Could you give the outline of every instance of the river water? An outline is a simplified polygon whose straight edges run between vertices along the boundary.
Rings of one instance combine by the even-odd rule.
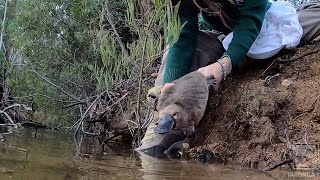
[[[17,133],[5,136],[6,139],[5,144],[17,148],[22,148],[28,150],[28,152],[21,151],[21,149],[4,148],[4,144],[0,144],[0,180],[13,179],[24,180],[40,180],[79,179],[83,180],[104,179],[168,179],[212,179],[231,180],[235,179],[240,180],[255,179],[259,180],[280,179],[291,179],[288,177],[295,177],[294,179],[303,179],[296,176],[305,177],[313,177],[313,174],[308,173],[302,174],[275,171],[271,173],[267,173],[251,170],[247,170],[198,162],[182,160],[158,159],[143,155],[139,155],[128,147],[117,146],[113,145],[113,149],[105,148],[104,152],[97,154],[91,152],[98,152],[100,148],[95,148],[94,144],[89,140],[84,139],[82,143],[80,154],[79,150],[73,141],[73,136],[62,132],[47,130],[38,130],[36,134],[34,129],[24,129]]]

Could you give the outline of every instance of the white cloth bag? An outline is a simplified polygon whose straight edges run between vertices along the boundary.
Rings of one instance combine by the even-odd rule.
[[[299,44],[303,34],[303,30],[299,22],[298,15],[295,8],[289,2],[275,1],[271,6],[267,12],[265,16],[261,30],[259,35],[247,54],[247,56],[256,59],[264,59],[269,58],[275,55],[283,48],[291,48],[295,47]],[[229,33],[225,38],[222,43],[225,50],[227,50],[230,43],[233,37],[233,33]]]

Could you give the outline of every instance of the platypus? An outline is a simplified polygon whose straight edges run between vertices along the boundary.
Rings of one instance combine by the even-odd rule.
[[[200,72],[196,71],[188,74],[172,82],[169,86],[165,85],[159,87],[155,87],[149,90],[147,98],[149,99],[153,99],[157,102],[156,107],[157,112],[154,113],[154,119],[158,123],[151,123],[142,141],[141,146],[136,149],[138,152],[142,152],[151,156],[158,157],[163,157],[172,153],[176,153],[176,149],[184,149],[179,147],[188,142],[188,138],[193,132],[195,127],[199,122],[203,116],[206,108],[209,94],[209,85],[215,85],[215,77],[204,77]]]
[[[158,134],[164,134],[168,133],[173,130],[182,130],[185,134],[193,133],[195,127],[203,117],[206,107],[208,99],[209,93],[209,86],[215,84],[215,77],[207,77],[203,76],[200,72],[194,71],[172,82],[172,85],[162,90],[158,101],[157,108],[160,117],[157,125],[154,129],[154,132]]]

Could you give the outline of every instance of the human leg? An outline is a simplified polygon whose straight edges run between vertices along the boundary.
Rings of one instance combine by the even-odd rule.
[[[305,3],[301,5],[297,8],[297,12],[299,13],[299,20],[304,32],[301,40],[303,42],[308,42],[314,39],[320,35],[320,1],[313,1],[315,2]]]

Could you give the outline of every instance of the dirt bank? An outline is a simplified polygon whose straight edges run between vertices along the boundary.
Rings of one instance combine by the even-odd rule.
[[[205,115],[196,129],[196,136],[191,145],[190,156],[216,163],[237,164],[246,167],[259,169],[271,166],[287,159],[292,159],[295,163],[295,168],[320,169],[320,133],[320,41],[315,41],[307,45],[304,45],[294,50],[286,50],[280,53],[272,67],[267,68],[270,63],[259,68],[250,68],[245,73],[235,74],[227,79],[218,92],[210,92],[210,97]],[[110,119],[110,130],[127,129],[128,122],[134,122],[136,119],[130,108],[124,107],[125,113],[120,112],[116,118]],[[152,87],[158,62],[145,74],[146,80],[142,85],[144,98],[147,90]],[[126,136],[120,136],[116,138],[123,142],[123,137],[130,137],[131,133]],[[148,105],[143,97],[142,109]],[[126,140],[131,142],[132,138]]]
[[[294,51],[293,50],[284,52],[276,59],[278,60],[262,77],[261,75],[266,68],[266,66],[260,69],[252,69],[241,75],[236,75],[230,78],[224,83],[224,87],[217,93],[212,91],[204,119],[200,122],[195,140],[192,144],[194,148],[190,150],[190,155],[194,157],[203,155],[203,152],[210,152],[211,157],[217,157],[227,163],[235,163],[246,167],[255,168],[262,168],[292,157],[296,163],[296,168],[311,168],[315,169],[320,164],[320,160],[317,156],[320,137],[320,59],[319,42],[316,41],[310,44],[300,47]],[[269,75],[274,75],[280,73],[275,76],[267,83],[264,79]],[[279,61],[293,61],[294,62],[283,62],[279,63]]]

